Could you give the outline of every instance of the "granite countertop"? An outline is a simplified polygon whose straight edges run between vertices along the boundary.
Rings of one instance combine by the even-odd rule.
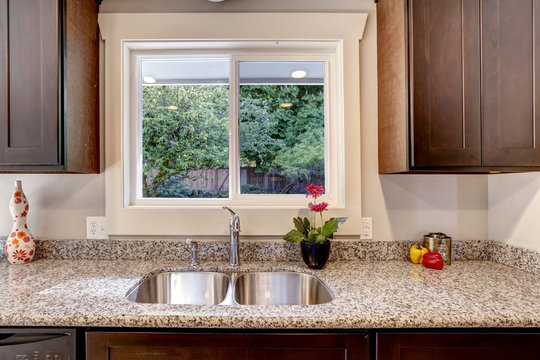
[[[503,327],[540,327],[540,276],[492,261],[456,261],[442,271],[429,269],[403,261],[331,261],[324,270],[312,271],[299,262],[244,262],[236,271],[269,270],[291,270],[315,274],[328,285],[335,298],[332,302],[313,306],[221,306],[138,304],[127,301],[124,296],[146,274],[163,270],[187,270],[186,261],[102,260],[63,260],[41,259],[25,265],[9,265],[6,260],[0,261],[0,275],[3,285],[0,289],[0,326],[57,326],[203,328],[302,328],[306,329],[359,328]],[[230,271],[231,267],[221,262],[202,262],[196,269]]]

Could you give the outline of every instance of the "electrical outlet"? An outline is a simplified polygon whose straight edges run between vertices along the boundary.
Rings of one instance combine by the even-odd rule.
[[[86,217],[87,233],[87,239],[106,239],[108,238],[106,230],[106,217]]]
[[[361,218],[361,232],[360,239],[371,239],[373,238],[372,233],[372,219],[371,217]]]

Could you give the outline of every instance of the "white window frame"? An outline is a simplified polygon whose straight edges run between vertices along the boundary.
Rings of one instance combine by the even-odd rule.
[[[325,181],[326,193],[322,200],[329,202],[332,208],[345,208],[344,146],[343,77],[342,56],[342,42],[338,40],[328,40],[320,41],[264,40],[248,41],[244,40],[198,41],[158,42],[123,42],[124,58],[124,100],[128,110],[123,117],[123,148],[122,155],[123,189],[123,208],[213,208],[225,206],[249,208],[288,208],[301,209],[306,207],[306,199],[304,194],[239,194],[240,186],[238,119],[238,78],[237,71],[239,61],[323,61],[325,65],[324,90],[325,98]],[[228,59],[230,68],[229,90],[230,94],[229,141],[229,198],[216,199],[166,198],[142,198],[142,138],[141,134],[142,102],[142,87],[141,64],[143,60],[160,60],[169,59],[185,58]]]
[[[257,39],[319,40],[340,41],[343,49],[343,94],[345,119],[344,130],[345,207],[341,209],[331,209],[325,216],[345,216],[350,219],[340,227],[338,237],[358,237],[362,214],[362,155],[360,142],[362,101],[376,101],[376,94],[361,92],[360,86],[374,80],[373,74],[363,71],[370,66],[360,66],[360,52],[372,48],[374,36],[366,37],[367,47],[360,47],[369,14],[365,13],[144,13],[100,13],[98,18],[101,35],[105,43],[102,54],[104,62],[103,71],[104,84],[103,103],[104,107],[105,177],[105,197],[108,235],[143,239],[148,236],[155,238],[183,238],[187,236],[199,236],[205,239],[225,239],[229,232],[229,213],[219,207],[189,207],[139,206],[129,205],[123,192],[127,162],[123,158],[129,134],[124,134],[125,123],[130,117],[129,90],[130,73],[125,67],[132,51],[142,50],[137,44],[153,44],[153,50],[166,50],[183,41],[208,41],[226,39],[252,40]],[[277,208],[273,207],[232,207],[241,217],[241,236],[245,239],[279,239],[292,228],[292,217],[308,215],[306,198],[304,207]],[[376,116],[376,112],[367,111],[364,116]],[[370,125],[373,119],[366,119]]]

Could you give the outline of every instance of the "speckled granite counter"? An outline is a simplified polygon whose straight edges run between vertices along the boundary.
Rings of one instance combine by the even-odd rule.
[[[215,328],[412,328],[453,327],[540,327],[540,276],[491,261],[457,261],[440,272],[404,261],[338,261],[329,263],[325,270],[314,272],[297,262],[244,262],[237,271],[264,270],[290,270],[314,273],[327,283],[335,298],[331,303],[313,306],[218,306],[136,304],[126,300],[124,296],[144,275],[161,270],[185,270],[184,263],[178,261],[104,260],[53,260],[41,259],[25,265],[14,266],[0,260],[0,277],[3,281],[0,290],[0,326],[65,326]],[[204,262],[196,270],[232,270],[222,262]]]

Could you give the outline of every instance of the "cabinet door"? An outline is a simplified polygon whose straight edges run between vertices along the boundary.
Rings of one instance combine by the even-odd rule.
[[[59,108],[60,58],[60,0],[0,0],[0,165],[57,165],[59,161],[58,139],[59,135],[58,112]]]
[[[199,360],[273,360],[277,359],[286,360],[325,360],[329,359],[338,360],[369,360],[367,334],[350,335],[340,334],[247,334],[215,333],[197,334],[163,333],[126,333],[118,332],[96,333],[89,332],[86,336],[86,354],[87,360],[140,360]]]
[[[456,359],[463,360],[505,360],[512,359],[529,360],[538,359],[540,348],[540,334],[473,334],[439,333],[435,334],[431,333],[378,333],[377,338],[377,360],[452,360]]]
[[[540,166],[540,83],[540,0],[483,0],[482,5],[482,55],[483,75],[484,166]]]
[[[451,166],[481,166],[480,55],[480,0],[409,0],[409,29],[411,98],[412,159],[412,168]]]

